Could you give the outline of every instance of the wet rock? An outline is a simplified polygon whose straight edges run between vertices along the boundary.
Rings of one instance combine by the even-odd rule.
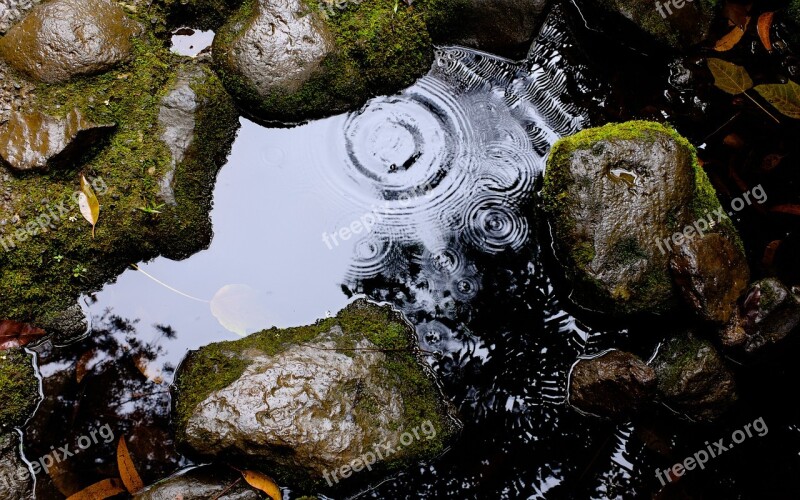
[[[694,420],[711,421],[723,414],[737,399],[736,387],[732,373],[725,364],[713,345],[690,334],[686,336],[678,336],[667,341],[662,347],[653,363],[656,374],[659,392],[665,403],[674,410],[682,413]]]
[[[130,58],[132,50],[132,39],[140,30],[136,23],[128,18],[118,5],[108,0],[54,0],[38,6],[32,10],[0,40],[0,56],[16,69],[41,82],[50,83],[62,82],[79,75],[88,75],[103,72]]]
[[[23,18],[25,14],[38,4],[42,2],[42,0],[2,0],[0,3],[0,35],[4,35],[11,26]]]
[[[318,14],[305,12],[300,0],[281,0],[273,1],[259,0],[255,2],[251,20],[238,22],[223,28],[215,39],[214,55],[217,63],[224,68],[225,73],[235,75],[248,89],[264,99],[297,91],[315,75],[321,72],[323,62],[334,49],[333,36]],[[227,38],[232,40],[228,43],[220,43]]]
[[[53,334],[59,344],[67,343],[84,335],[88,329],[88,323],[85,315],[79,304],[76,303],[59,313],[49,320],[42,322],[40,326],[49,334]]]
[[[522,59],[526,55],[543,19],[549,0],[466,0],[459,3],[459,9],[456,15],[458,22],[452,22],[445,37],[436,39],[437,43],[444,43],[469,47],[514,59]]]
[[[580,360],[571,371],[569,402],[581,411],[611,418],[621,418],[631,415],[644,403],[648,402],[655,394],[656,379],[654,370],[633,354],[620,351],[611,351],[596,358]]]
[[[79,110],[75,109],[67,114],[65,118],[56,118],[40,112],[23,113],[12,112],[9,120],[0,130],[0,158],[7,167],[17,171],[40,170],[50,167],[61,167],[85,152],[86,148],[95,144],[114,130],[115,124],[94,124],[85,119]]]
[[[697,163],[694,148],[673,130],[653,122],[626,122],[583,131],[555,143],[548,160],[543,195],[558,258],[573,286],[572,299],[585,308],[620,315],[636,313],[665,313],[675,309],[681,301],[670,272],[669,260],[678,245],[698,234],[695,223],[712,219],[712,223],[698,225],[704,233],[722,232],[738,245],[738,236],[726,214],[718,215],[720,205],[706,175]],[[700,273],[712,272],[701,269]]]
[[[296,481],[311,488],[332,486],[337,473],[377,449],[379,444],[390,444],[397,452],[380,458],[373,456],[371,468],[357,474],[362,480],[373,479],[370,471],[392,469],[405,460],[413,461],[432,457],[441,452],[458,429],[449,404],[443,398],[429,370],[420,363],[416,351],[416,336],[400,315],[389,309],[360,300],[353,303],[336,316],[307,327],[285,330],[274,329],[255,334],[236,342],[213,344],[190,354],[180,367],[176,382],[177,435],[181,442],[202,456],[223,456],[228,460],[264,464],[280,478]],[[419,438],[408,439],[406,433],[415,429]]]
[[[34,371],[31,357],[21,348],[12,348],[0,352],[0,431],[5,432],[14,427],[23,425],[34,409],[39,398],[38,383]]]
[[[749,282],[749,270],[743,250],[725,236],[718,234],[699,235],[685,241],[672,256],[670,263],[674,278],[682,295],[691,308],[705,320],[724,325],[728,323],[738,308],[737,301]]]
[[[237,474],[214,466],[202,466],[190,470],[181,472],[147,487],[133,496],[134,500],[174,500],[178,498],[185,500],[205,500],[209,499],[228,500],[257,500],[264,497],[248,486],[244,481],[240,481],[229,489],[232,484],[242,477]]]
[[[744,317],[740,321],[745,337],[737,336],[731,344],[744,344],[746,352],[753,352],[767,345],[776,343],[783,339],[800,325],[800,291],[795,287],[790,289],[778,280],[773,278],[769,278],[754,283],[745,296]]]
[[[199,105],[196,93],[192,86],[197,83],[202,83],[207,78],[207,74],[198,66],[180,69],[172,89],[162,98],[158,119],[162,132],[161,138],[170,150],[171,156],[171,167],[164,175],[160,181],[160,190],[159,197],[166,203],[172,205],[176,204],[173,186],[176,167],[183,161],[187,151],[194,140],[194,135],[196,123],[196,113]]]
[[[702,42],[708,35],[713,17],[716,2],[712,0],[678,1],[679,7],[669,0],[654,2],[642,2],[638,0],[601,0],[591,5],[597,4],[605,10],[626,20],[624,27],[642,31],[658,42],[676,48],[685,48]],[[609,27],[609,32],[618,31],[625,32],[619,27]]]
[[[23,461],[18,455],[19,441],[18,435],[14,432],[11,432],[0,435],[0,498],[7,500],[27,500],[34,497],[33,492],[33,483],[30,472]]]

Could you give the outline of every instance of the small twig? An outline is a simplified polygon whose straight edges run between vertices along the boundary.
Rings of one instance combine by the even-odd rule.
[[[710,138],[714,136],[724,128],[732,122],[741,115],[741,111],[739,111],[727,121],[706,137],[700,142],[704,143],[707,142]]]
[[[234,486],[240,482],[242,478],[240,477],[226,488],[218,494],[211,499],[212,500],[217,500],[223,495],[233,488]]]
[[[745,92],[742,93],[748,98],[777,123],[780,124],[780,121],[759,103],[745,91]]]
[[[308,344],[303,343],[299,343],[299,345],[314,348],[319,350],[332,351],[366,351],[389,352],[401,352],[409,350],[404,348],[400,349],[391,349],[369,348],[323,348],[316,346]]]

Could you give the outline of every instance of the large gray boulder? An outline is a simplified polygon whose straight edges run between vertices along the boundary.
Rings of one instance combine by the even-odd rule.
[[[76,76],[100,73],[130,58],[132,51],[132,38],[141,31],[139,25],[127,17],[120,6],[108,0],[54,0],[35,7],[0,40],[0,56],[16,69],[41,82],[50,83],[64,82]]]
[[[78,109],[74,109],[63,118],[56,118],[40,112],[23,113],[19,112],[12,112],[7,123],[0,128],[0,161],[8,167],[16,171],[41,170],[51,167],[60,167],[77,158],[89,147],[111,134],[115,128],[115,124],[94,124],[85,119]]]
[[[374,469],[385,471],[403,467],[410,462],[441,454],[459,427],[429,370],[419,361],[414,331],[395,311],[360,300],[340,312],[337,316],[307,327],[261,332],[239,341],[213,344],[190,354],[181,366],[176,380],[177,438],[197,454],[259,465],[277,476],[311,488],[331,488],[355,470],[360,481],[373,479]],[[389,448],[394,452],[380,454]]]
[[[719,233],[731,241],[733,252],[741,252],[741,244],[729,218],[724,212],[705,173],[698,165],[694,148],[673,130],[655,122],[634,121],[585,130],[555,143],[547,163],[543,194],[557,256],[573,286],[572,299],[585,308],[620,315],[639,313],[663,314],[675,309],[682,301],[671,275],[670,257],[688,240],[712,233]],[[720,272],[716,269],[701,269],[699,273]]]

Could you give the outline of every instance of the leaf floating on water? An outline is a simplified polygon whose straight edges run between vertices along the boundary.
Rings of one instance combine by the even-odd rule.
[[[95,227],[99,218],[100,205],[98,199],[84,175],[81,175],[80,184],[80,190],[78,200],[80,211],[83,216],[92,226],[92,236],[94,239],[95,231]]]
[[[800,119],[800,85],[792,81],[785,84],[765,84],[755,87],[755,90],[779,111],[786,116],[795,119]]]
[[[15,347],[21,347],[42,336],[46,333],[43,329],[37,328],[27,324],[9,320],[2,320],[0,323],[0,351],[9,349]]]
[[[137,471],[133,463],[125,441],[125,437],[123,435],[119,441],[117,449],[117,455],[118,467],[123,484],[129,493],[133,494],[144,488],[144,484]]]
[[[757,29],[760,40],[768,52],[772,52],[773,50],[770,37],[770,30],[772,25],[774,13],[772,12],[765,12],[759,16],[757,24]]]
[[[715,80],[715,86],[729,94],[736,95],[743,93],[753,87],[753,82],[748,73],[744,68],[720,59],[714,58],[708,58],[707,63],[710,70]]]
[[[228,330],[241,336],[245,336],[249,333],[274,326],[275,322],[268,314],[266,294],[249,286],[240,284],[231,284],[221,288],[210,301],[211,312],[221,325]]]
[[[68,497],[67,500],[101,500],[115,496],[125,492],[125,490],[119,480],[115,478],[110,479],[106,479],[92,485]]]
[[[246,482],[255,488],[265,493],[273,500],[282,500],[282,495],[280,490],[276,483],[268,476],[259,472],[248,470],[242,470],[241,472]]]
[[[714,49],[721,52],[730,50],[741,40],[745,33],[749,24],[750,18],[746,18],[746,19],[743,27],[736,26],[726,35],[716,42]]]

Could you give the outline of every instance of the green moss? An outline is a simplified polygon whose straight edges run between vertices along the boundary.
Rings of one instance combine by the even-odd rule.
[[[392,463],[383,465],[390,469],[406,467],[406,459],[435,456],[441,452],[456,430],[449,416],[451,410],[442,401],[442,396],[429,370],[423,367],[419,359],[414,330],[399,315],[388,307],[380,307],[364,301],[356,301],[334,317],[321,320],[312,325],[283,329],[274,328],[257,333],[237,341],[214,343],[190,353],[176,377],[175,418],[180,439],[189,419],[199,404],[213,392],[224,388],[240,377],[251,361],[253,353],[277,355],[293,346],[311,342],[338,325],[344,334],[335,338],[341,353],[351,355],[358,342],[365,338],[386,354],[385,362],[375,368],[375,376],[379,378],[381,386],[389,386],[398,388],[403,401],[402,428],[409,430],[427,421],[433,422],[437,437],[432,440],[416,440],[392,458]],[[355,401],[354,417],[371,419],[377,403],[368,396]],[[296,480],[308,482],[308,478],[292,476]],[[287,470],[281,474],[295,474]]]
[[[56,85],[39,85],[36,91],[36,108],[55,116],[61,116],[78,107],[88,119],[96,123],[117,123],[117,128],[109,140],[87,151],[71,168],[30,175],[12,176],[7,185],[15,195],[12,212],[0,214],[0,218],[10,219],[15,213],[21,219],[18,225],[8,224],[0,237],[8,237],[43,211],[65,199],[72,220],[63,220],[55,224],[56,229],[39,233],[0,255],[0,318],[45,322],[72,303],[80,293],[95,290],[123,271],[128,264],[153,257],[163,253],[176,258],[186,256],[207,244],[210,238],[209,201],[214,178],[232,141],[238,122],[235,109],[212,72],[198,94],[215,105],[197,119],[198,134],[185,160],[177,169],[175,188],[178,206],[164,208],[156,219],[137,209],[157,202],[160,178],[171,168],[171,156],[161,137],[158,115],[161,101],[183,66],[194,62],[171,53],[162,40],[149,33],[135,40],[133,59],[113,71]],[[95,238],[70,197],[79,187],[79,173],[102,179],[109,191],[99,197],[101,208]]]
[[[23,425],[34,409],[39,396],[37,379],[36,379],[30,355],[26,354],[20,347],[0,352],[0,431],[6,431],[11,428]]]
[[[384,0],[365,0],[360,3],[349,2],[344,9],[323,9],[317,2],[305,1],[308,13],[320,17],[333,37],[335,49],[322,63],[320,71],[296,91],[290,92],[276,90],[264,97],[236,71],[234,64],[225,57],[236,38],[250,26],[257,16],[257,0],[247,0],[219,31],[214,43],[216,58],[216,68],[226,87],[235,96],[246,113],[263,120],[296,121],[327,116],[356,108],[373,96],[393,93],[410,85],[429,70],[433,57],[433,47],[429,30],[439,30],[456,2],[449,0],[419,0],[410,7],[400,1],[396,13],[392,2]]]

